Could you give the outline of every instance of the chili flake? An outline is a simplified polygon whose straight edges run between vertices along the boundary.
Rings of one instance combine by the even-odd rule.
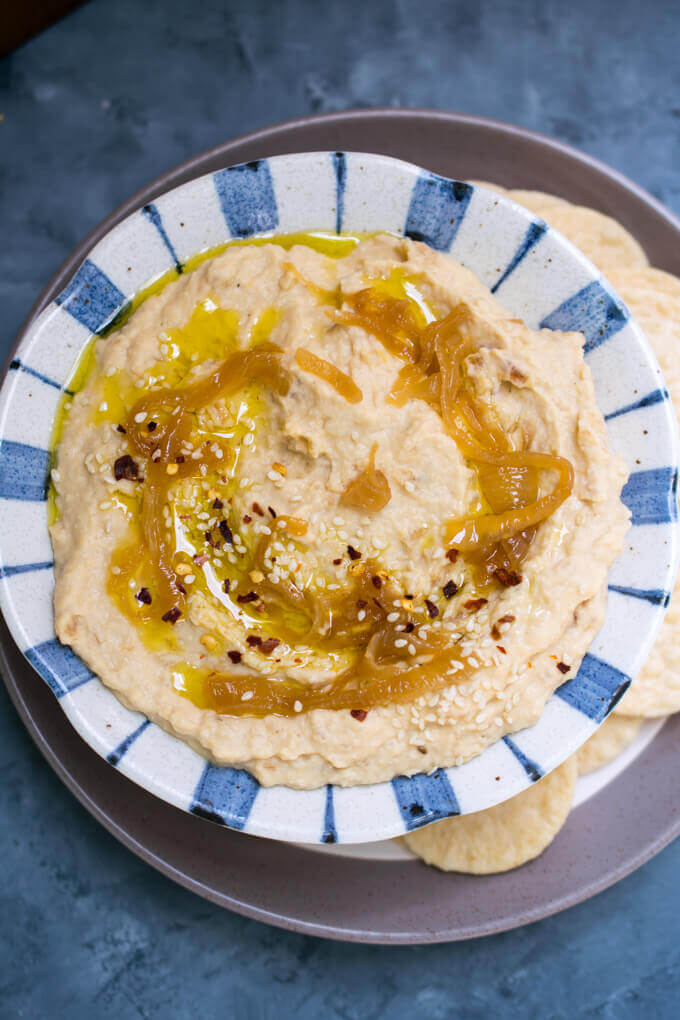
[[[472,612],[476,612],[484,606],[488,601],[486,598],[480,597],[479,598],[467,600],[464,604],[464,608]]]
[[[350,710],[350,715],[359,722],[363,722],[366,718],[368,714],[366,710],[357,709],[353,710]]]
[[[439,610],[435,603],[430,600],[426,598],[425,600],[425,604],[429,617],[433,619],[439,615]]]
[[[241,604],[249,603],[257,601],[259,596],[256,592],[252,591],[249,593],[237,596],[237,602]]]
[[[181,611],[177,607],[173,607],[164,614],[161,618],[163,622],[167,622],[174,625],[182,615]]]
[[[557,668],[562,674],[566,674],[570,671],[571,667],[563,662],[557,662]]]
[[[148,588],[146,587],[142,587],[135,597],[141,603],[148,605],[150,605],[152,601],[152,598]]]
[[[450,599],[457,594],[458,590],[458,585],[450,579],[443,587],[442,591],[446,599]]]
[[[129,454],[125,454],[118,458],[114,463],[114,476],[116,480],[124,479],[134,481],[139,480],[139,468],[137,464]]]
[[[223,520],[224,521],[220,521],[218,527],[223,539],[230,545],[234,545],[234,541],[233,534],[227,522]]]
[[[237,650],[231,650],[227,652],[227,653],[232,663],[237,664],[241,662],[242,656],[241,652]]]
[[[499,567],[494,570],[494,575],[501,585],[505,587],[517,586],[521,583],[523,579],[522,575],[515,571],[500,567]]]
[[[361,553],[352,546],[348,544],[347,551],[350,558],[353,561],[361,559]]]

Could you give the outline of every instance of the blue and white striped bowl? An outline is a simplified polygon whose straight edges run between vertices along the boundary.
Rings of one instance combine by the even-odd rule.
[[[77,731],[98,753],[135,782],[178,807],[250,833],[301,842],[370,841],[395,836],[441,817],[484,809],[514,795],[571,755],[601,723],[643,663],[668,602],[676,564],[676,427],[667,391],[644,337],[619,298],[594,267],[563,238],[525,210],[498,195],[383,156],[349,153],[309,153],[272,158],[221,170],[170,191],[124,220],[96,245],[64,291],[27,329],[0,394],[0,604],[17,645],[50,687]],[[305,230],[357,232],[383,230],[416,238],[453,255],[492,288],[506,308],[532,326],[583,331],[600,407],[606,417],[611,443],[629,464],[631,475],[623,494],[634,523],[624,550],[610,572],[608,617],[576,676],[555,692],[536,726],[501,740],[464,766],[372,786],[295,791],[284,787],[264,789],[246,772],[212,766],[184,744],[122,705],[55,635],[52,611],[53,575],[46,502],[50,431],[58,402],[75,360],[93,332],[100,331],[141,287],[198,252],[236,237]]]

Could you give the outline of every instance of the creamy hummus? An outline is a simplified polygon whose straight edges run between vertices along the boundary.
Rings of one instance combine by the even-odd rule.
[[[67,412],[53,476],[59,517],[52,527],[56,576],[56,631],[122,700],[219,763],[246,768],[263,783],[307,787],[369,783],[464,762],[503,735],[535,723],[554,689],[572,676],[605,615],[607,570],[622,546],[629,515],[619,499],[626,469],[610,450],[579,334],[533,331],[507,313],[469,270],[422,244],[383,235],[362,241],[345,257],[332,258],[305,244],[232,246],[146,300],[117,333],[96,343],[92,371]],[[339,677],[347,677],[354,702],[345,691],[335,707],[318,707]],[[242,386],[232,382],[237,365],[244,365]],[[170,461],[168,438],[180,417]],[[428,362],[423,347],[439,336]]]

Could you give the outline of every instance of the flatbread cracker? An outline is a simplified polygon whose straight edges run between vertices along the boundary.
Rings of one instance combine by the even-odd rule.
[[[511,870],[535,858],[548,846],[565,822],[571,808],[578,770],[576,756],[572,756],[561,766],[517,796],[485,811],[444,820],[415,831],[403,837],[406,846],[429,864],[442,870],[476,874],[491,874]]]
[[[592,772],[616,758],[635,738],[643,721],[640,717],[617,715],[611,714],[599,728],[579,750],[576,755],[579,776]]]
[[[648,266],[648,261],[641,246],[629,232],[615,220],[595,210],[580,206],[564,205],[554,205],[544,211],[543,217],[547,223],[565,236],[594,263],[597,268],[606,276],[616,269],[635,266]]]
[[[610,281],[626,303],[644,331],[661,367],[676,413],[680,407],[680,280],[669,274],[653,268],[620,269],[610,274]],[[669,607],[652,650],[642,670],[616,708],[616,715],[660,717],[680,710],[680,657],[677,650],[680,642],[680,579],[675,586]]]

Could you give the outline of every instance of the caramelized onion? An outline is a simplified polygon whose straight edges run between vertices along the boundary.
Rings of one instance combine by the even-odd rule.
[[[213,469],[219,463],[223,471],[230,461],[218,457],[210,444],[206,443],[200,459],[185,458],[181,451],[192,435],[195,413],[217,399],[233,394],[251,382],[260,382],[283,394],[287,392],[289,380],[280,363],[280,349],[266,342],[251,350],[235,352],[205,378],[187,386],[154,390],[140,399],[130,410],[124,425],[132,450],[146,459],[141,515],[141,525],[143,541],[155,570],[159,601],[159,613],[184,604],[185,591],[173,568],[173,549],[168,539],[163,513],[171,485],[178,479],[199,475],[202,464]],[[151,433],[146,425],[151,420],[157,424]]]
[[[305,348],[298,348],[296,352],[296,362],[302,370],[313,374],[327,382],[346,400],[353,405],[362,401],[363,395],[361,390],[350,376],[343,372],[331,363],[317,356]]]
[[[389,502],[391,498],[391,491],[388,480],[384,473],[374,466],[375,455],[377,448],[377,442],[371,448],[368,464],[365,469],[349,483],[341,495],[339,501],[342,505],[374,513],[383,509]]]

